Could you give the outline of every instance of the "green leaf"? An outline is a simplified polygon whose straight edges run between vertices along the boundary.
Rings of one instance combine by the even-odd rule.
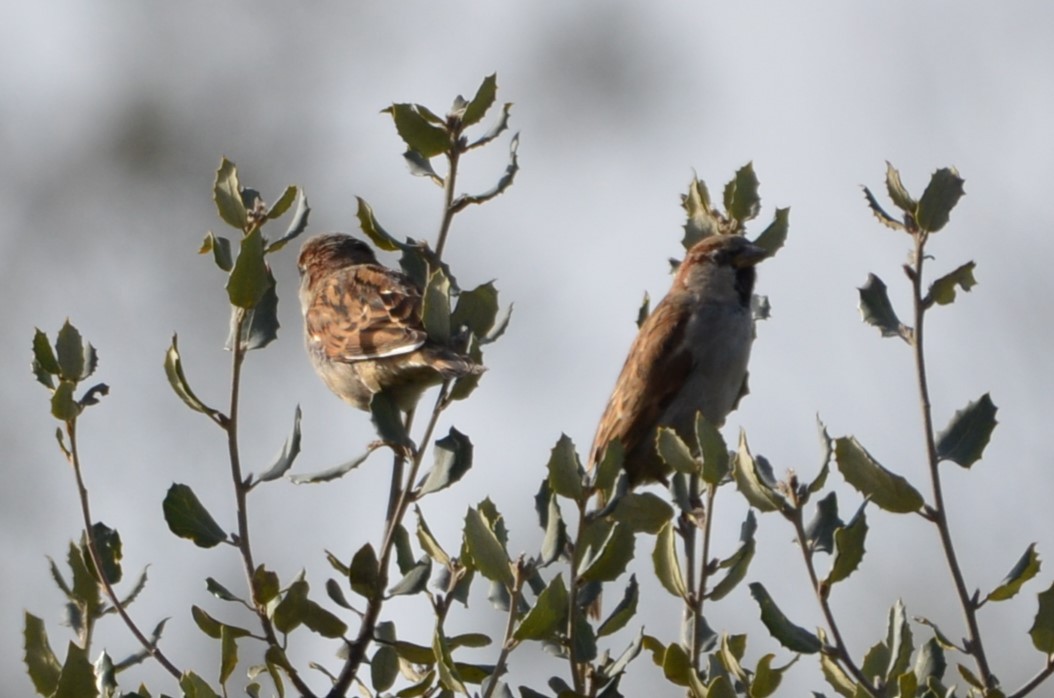
[[[347,626],[340,618],[313,601],[306,599],[301,609],[302,613],[302,622],[307,628],[323,637],[332,639],[341,638],[347,631]]]
[[[574,618],[575,628],[572,644],[570,650],[572,661],[590,663],[597,657],[596,637],[592,626],[583,614],[575,614]]]
[[[454,663],[441,626],[437,626],[436,630],[433,636],[432,647],[441,684],[450,692],[454,693],[469,694]]]
[[[212,577],[206,577],[206,587],[208,592],[217,598],[226,601],[238,602],[242,600],[234,594]]]
[[[936,446],[939,459],[952,461],[966,469],[981,458],[997,423],[996,416],[997,409],[987,392],[978,400],[970,403],[962,410],[956,412],[948,426],[939,433]]]
[[[817,421],[818,433],[820,438],[822,454],[820,471],[807,488],[808,494],[814,494],[820,491],[825,484],[828,475],[831,456],[833,452],[833,441],[829,435],[826,427],[817,414]]]
[[[183,698],[221,698],[211,688],[207,683],[193,672],[186,672],[181,678],[179,682],[180,689],[183,691]]]
[[[404,152],[403,157],[411,174],[415,176],[427,177],[439,186],[443,186],[444,182],[443,178],[435,171],[430,161],[418,152],[413,150],[408,150]]]
[[[601,624],[597,630],[597,637],[603,637],[614,633],[626,626],[636,613],[639,600],[639,586],[635,575],[631,575],[623,596],[611,613]]]
[[[663,587],[671,594],[684,599],[688,591],[681,572],[680,564],[677,555],[674,525],[672,521],[664,525],[657,535],[652,558],[656,575]]]
[[[339,478],[351,471],[355,469],[367,460],[373,450],[372,448],[358,457],[338,465],[326,470],[309,475],[296,475],[290,476],[290,480],[295,484],[311,484],[329,481]]]
[[[775,212],[773,221],[762,232],[753,243],[766,250],[770,258],[785,244],[789,229],[789,208],[777,208]]]
[[[399,676],[399,656],[393,647],[386,645],[382,645],[377,650],[370,661],[371,683],[375,691],[379,694],[389,690]]]
[[[886,469],[871,456],[854,437],[841,437],[835,440],[835,455],[838,468],[848,483],[881,508],[892,513],[914,513],[923,507],[924,501],[920,493],[904,478]]]
[[[714,211],[706,184],[693,174],[687,193],[682,196],[682,206],[685,210],[687,217],[684,227],[684,235],[681,242],[683,247],[687,250],[703,239],[721,233],[721,222]]]
[[[447,151],[450,146],[450,136],[446,129],[432,122],[421,113],[423,108],[419,105],[403,103],[396,103],[382,111],[391,115],[395,123],[397,131],[407,147],[419,153],[426,158],[431,158]]]
[[[118,584],[122,578],[122,569],[121,565],[122,553],[122,546],[119,531],[110,528],[101,522],[96,522],[92,527],[92,535],[97,553],[103,568],[103,576],[112,585]],[[85,560],[95,577],[101,581],[100,577],[95,569],[90,556],[86,554]],[[82,538],[82,546],[86,547],[86,541]]]
[[[754,536],[757,525],[753,511],[748,510],[746,518],[741,526],[740,546],[735,553],[718,564],[718,568],[728,570],[724,576],[705,597],[715,601],[722,599],[736,587],[745,577],[756,550],[756,544]]]
[[[267,275],[269,283],[258,303],[252,308],[244,309],[232,307],[229,334],[224,346],[228,351],[232,351],[236,340],[243,350],[256,350],[264,348],[276,339],[280,325],[277,312],[278,300],[275,280],[272,273],[268,268]]]
[[[24,618],[24,662],[31,680],[37,693],[44,696],[50,696],[57,687],[62,668],[50,646],[43,620],[25,611]]]
[[[228,625],[221,628],[221,653],[219,679],[221,685],[224,685],[233,673],[238,663],[238,657],[236,637],[231,631]]]
[[[905,231],[906,227],[903,223],[893,217],[884,210],[870,190],[865,186],[863,189],[865,197],[872,212],[877,219],[884,225],[895,230]]]
[[[674,685],[687,686],[694,671],[684,647],[674,642],[665,648],[661,658],[661,667],[665,678]]]
[[[986,596],[986,601],[1001,601],[1010,599],[1018,593],[1023,585],[1038,574],[1041,564],[1039,557],[1035,550],[1036,543],[1033,542],[998,586]]]
[[[272,464],[268,469],[258,476],[255,482],[263,482],[272,481],[280,478],[289,470],[300,451],[301,445],[301,422],[302,412],[299,403],[295,410],[292,430]]]
[[[559,506],[556,498],[548,484],[548,480],[543,480],[538,493],[535,497],[535,505],[544,534],[543,540],[540,552],[540,564],[545,565],[550,564],[566,553],[568,545],[568,537],[565,523],[562,518]]]
[[[785,616],[772,599],[762,584],[756,582],[749,585],[751,593],[761,609],[761,619],[771,635],[786,648],[792,651],[804,654],[813,654],[819,652],[822,646],[816,635],[794,624]]]
[[[620,497],[612,514],[616,520],[635,532],[654,534],[658,533],[664,525],[672,519],[674,512],[673,508],[665,500],[651,492],[632,492]]]
[[[891,199],[896,206],[905,213],[914,217],[918,208],[918,204],[907,191],[901,180],[900,173],[887,161],[886,185],[888,193]]]
[[[34,357],[32,367],[36,379],[47,388],[54,389],[55,385],[52,376],[57,376],[62,372],[46,334],[40,330],[36,328],[32,345]]]
[[[465,542],[477,569],[489,580],[503,584],[506,588],[511,588],[514,581],[507,552],[495,532],[485,521],[479,510],[469,507],[465,518],[464,535]]]
[[[97,359],[94,347],[89,343],[84,343],[80,333],[67,319],[57,335],[56,346],[57,362],[60,369],[61,378],[76,383],[85,379],[93,373],[96,367]]]
[[[451,335],[450,281],[443,269],[439,267],[431,271],[422,299],[422,321],[430,339],[444,345],[449,344]]]
[[[750,698],[766,698],[774,694],[779,687],[787,667],[780,669],[774,669],[771,665],[776,655],[769,653],[759,659],[750,688]]]
[[[87,651],[71,641],[68,646],[66,657],[57,680],[56,688],[50,698],[95,698],[99,695],[95,682],[95,674],[91,663],[87,655]]]
[[[624,456],[624,449],[621,441],[615,439],[607,446],[599,463],[595,467],[595,487],[598,492],[609,494],[623,470]]]
[[[820,658],[821,669],[825,679],[837,693],[845,698],[854,698],[857,694],[857,685],[835,660],[826,653],[821,653]]]
[[[268,289],[274,286],[274,280],[264,260],[264,248],[262,231],[255,229],[241,240],[238,256],[228,279],[226,286],[230,303],[235,306],[245,309],[254,308],[263,298]]]
[[[898,600],[890,610],[885,646],[889,649],[890,654],[888,667],[885,673],[885,678],[887,682],[896,680],[897,677],[907,670],[914,647],[912,634],[903,603]]]
[[[927,685],[931,679],[941,680],[944,676],[947,664],[943,649],[937,640],[930,638],[918,650],[913,670],[913,674],[920,685]]]
[[[450,564],[451,558],[434,537],[429,528],[419,508],[415,507],[415,512],[417,516],[417,527],[416,532],[418,541],[423,551],[436,562],[440,565],[445,567]]]
[[[74,420],[80,413],[83,410],[74,397],[75,383],[67,380],[61,380],[51,397],[51,414],[57,419],[68,422]]]
[[[864,509],[866,502],[864,503],[846,526],[839,527],[834,533],[835,559],[825,581],[826,586],[832,585],[847,578],[856,570],[863,558],[865,551],[864,545],[868,528]]]
[[[284,234],[279,238],[270,243],[265,250],[268,254],[279,250],[306,230],[311,209],[306,196],[302,190],[298,189],[297,206]],[[274,217],[269,215],[269,219]]]
[[[288,185],[283,192],[275,202],[268,210],[267,216],[268,220],[274,220],[282,216],[292,205],[296,199],[300,189],[294,185]]]
[[[733,470],[733,474],[737,487],[751,505],[762,512],[781,511],[786,505],[785,499],[775,490],[775,482],[770,469],[765,467],[762,461],[753,457],[750,453],[745,432],[741,431],[738,451]]]
[[[484,192],[472,195],[464,194],[457,197],[452,203],[450,209],[456,213],[470,205],[479,205],[487,202],[502,194],[514,183],[515,177],[519,170],[518,155],[519,135],[517,134],[510,140],[509,151],[509,158],[506,168],[494,186]],[[486,141],[481,139],[468,147],[476,147]]]
[[[301,578],[295,581],[290,585],[282,599],[274,609],[273,618],[275,627],[279,632],[288,634],[301,625],[303,621],[308,601],[307,595],[309,590],[309,584]]]
[[[398,406],[392,397],[386,390],[382,391],[373,395],[370,404],[371,421],[381,439],[387,444],[397,446],[411,446],[412,442],[406,430],[405,424]]]
[[[450,323],[453,328],[467,327],[470,331],[478,337],[486,337],[494,326],[499,308],[497,290],[492,282],[487,282],[469,291],[463,292],[459,295],[455,308],[450,317]]]
[[[627,565],[633,558],[635,550],[635,537],[629,525],[618,523],[611,527],[607,537],[595,552],[581,562],[579,577],[584,581],[598,581],[602,582],[616,580],[625,570]]]
[[[891,657],[890,651],[888,645],[884,642],[880,642],[872,646],[865,655],[863,664],[861,670],[864,676],[881,677],[885,675],[890,665]]]
[[[573,441],[563,433],[557,443],[552,450],[547,466],[550,486],[555,493],[578,502],[583,496],[582,476],[583,472]]]
[[[960,287],[965,292],[969,292],[977,283],[973,275],[976,264],[971,261],[942,276],[931,284],[926,299],[943,306],[952,303],[956,297],[956,287]]]
[[[379,594],[380,575],[378,558],[371,544],[365,543],[356,553],[353,557],[349,568],[348,577],[352,591],[368,599],[373,599]]]
[[[466,150],[470,150],[484,145],[492,141],[508,128],[508,125],[512,103],[507,101],[502,107],[502,112],[497,121],[483,136],[472,142],[467,146]]]
[[[1038,610],[1029,633],[1036,649],[1048,656],[1054,655],[1054,584],[1051,587],[1037,595],[1039,604]]]
[[[431,560],[427,557],[423,557],[389,590],[388,595],[391,597],[403,595],[413,595],[419,593],[425,589],[431,574],[432,567]]]
[[[844,522],[839,518],[836,493],[832,491],[816,504],[816,513],[813,518],[805,527],[805,532],[811,548],[816,552],[832,553],[834,546],[834,531],[840,527],[844,526]]]
[[[70,542],[67,558],[67,562],[72,572],[73,583],[72,594],[70,600],[83,610],[85,616],[92,619],[99,613],[102,605],[101,598],[101,587],[86,558],[88,551],[83,545],[79,546]],[[75,631],[79,632],[82,628],[71,622]]]
[[[944,634],[936,624],[924,617],[915,617],[916,621],[921,624],[930,627],[934,633],[934,637],[940,644],[944,648],[950,650],[955,650],[963,654],[966,654],[965,650],[954,643]]]
[[[426,495],[446,488],[459,481],[472,466],[473,446],[469,438],[451,426],[447,436],[436,441],[433,457],[433,467],[426,475],[415,496],[417,500]]]
[[[163,503],[164,517],[171,531],[177,536],[189,539],[200,547],[209,548],[227,540],[227,535],[211,516],[188,485],[174,484],[169,488]]]
[[[491,74],[484,79],[473,98],[467,105],[461,118],[462,126],[470,126],[480,121],[493,104],[496,98],[497,83],[495,74]]]
[[[955,168],[942,168],[933,174],[930,181],[918,203],[916,218],[917,223],[922,230],[932,233],[941,230],[948,222],[951,210],[955,207],[964,192],[963,186],[964,181],[959,175]]]
[[[396,553],[396,561],[401,574],[407,574],[417,563],[408,532],[406,528],[400,523],[396,527],[392,535],[392,538]]]
[[[753,169],[752,163],[748,163],[737,171],[735,177],[725,185],[723,202],[729,217],[742,224],[756,217],[760,209],[760,198],[758,194],[759,183]]]
[[[172,343],[165,356],[164,369],[169,382],[178,397],[183,400],[185,404],[193,410],[212,416],[219,413],[215,410],[207,406],[194,394],[187,381],[184,373],[178,348],[178,335],[173,335]]]
[[[206,254],[211,251],[213,254],[214,263],[224,272],[230,272],[233,267],[233,259],[230,240],[228,238],[216,235],[210,231],[204,239],[198,254]]]
[[[863,286],[858,288],[860,300],[860,311],[864,322],[878,328],[883,337],[900,337],[906,340],[911,338],[911,330],[901,323],[894,310],[887,294],[887,287],[881,279],[873,274],[869,274],[867,280]]]
[[[706,698],[737,698],[738,695],[727,677],[721,676],[717,676],[706,688]],[[693,689],[692,695],[702,695],[698,690]],[[695,679],[694,674],[689,678]]]
[[[216,173],[213,191],[213,196],[220,218],[230,226],[244,231],[248,224],[248,215],[241,194],[241,188],[238,178],[236,166],[224,156]]]
[[[380,250],[391,251],[403,249],[407,246],[395,238],[384,229],[377,220],[372,209],[366,201],[360,197],[356,197],[358,204],[356,215],[359,221],[361,229]]]
[[[689,448],[673,428],[660,425],[657,436],[657,449],[664,462],[673,470],[688,475],[697,474],[700,469],[700,465],[693,457]]]
[[[556,574],[539,596],[535,603],[522,619],[514,631],[513,638],[518,641],[531,640],[543,640],[550,637],[558,629],[566,624],[568,609],[569,595],[562,575]]]

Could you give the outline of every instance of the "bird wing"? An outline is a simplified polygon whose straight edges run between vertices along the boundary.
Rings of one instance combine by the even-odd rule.
[[[591,463],[596,464],[609,444],[616,439],[622,443],[625,453],[629,454],[638,447],[658,421],[686,381],[693,364],[691,353],[684,348],[684,337],[688,316],[684,309],[668,303],[664,300],[647,319],[634,341],[600,423],[593,445]]]
[[[421,293],[407,277],[379,265],[359,264],[336,271],[323,279],[305,316],[308,335],[330,359],[347,362],[380,358],[408,353],[422,346],[428,337],[421,321]]]

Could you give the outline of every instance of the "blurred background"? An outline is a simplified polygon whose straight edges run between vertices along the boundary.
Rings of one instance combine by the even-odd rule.
[[[161,370],[165,351],[177,331],[187,376],[203,400],[223,404],[229,373],[224,280],[209,258],[195,254],[207,229],[222,230],[210,197],[213,174],[223,154],[237,162],[243,181],[273,200],[287,183],[304,186],[313,208],[309,232],[357,229],[355,196],[363,196],[393,234],[433,239],[439,222],[440,189],[407,173],[386,105],[410,100],[442,113],[459,92],[470,98],[485,75],[498,73],[499,102],[514,101],[510,133],[519,131],[521,173],[505,196],[457,217],[446,255],[464,287],[496,279],[503,304],[515,303],[510,330],[487,354],[488,372],[474,398],[449,410],[440,430],[455,425],[475,442],[475,467],[460,485],[424,501],[431,528],[448,549],[455,548],[465,509],[489,496],[508,520],[511,553],[536,552],[541,540],[531,500],[561,431],[585,451],[631,340],[642,293],[657,301],[669,286],[667,258],[679,254],[683,213],[678,202],[694,171],[717,192],[739,167],[753,160],[765,206],[753,232],[766,226],[776,206],[791,206],[789,244],[760,270],[759,291],[772,299],[773,317],[759,326],[751,368],[751,393],[724,429],[731,443],[741,426],[777,470],[812,477],[819,465],[816,415],[837,435],[855,433],[876,458],[927,490],[910,352],[859,321],[856,287],[875,271],[907,319],[906,236],[879,226],[865,206],[860,184],[883,194],[886,159],[917,195],[938,167],[957,166],[968,192],[931,246],[933,274],[976,259],[978,286],[928,323],[935,421],[942,427],[956,410],[990,390],[1001,422],[983,459],[969,473],[947,465],[947,499],[969,586],[988,592],[1034,540],[1042,556],[1054,547],[1050,470],[1052,221],[1049,191],[1054,154],[1054,8],[1047,2],[711,3],[537,0],[531,3],[17,3],[0,26],[0,265],[5,287],[0,299],[0,435],[6,455],[0,510],[4,572],[0,600],[0,682],[14,696],[33,692],[21,663],[23,611],[44,616],[53,647],[65,651],[62,597],[49,578],[46,555],[61,562],[80,522],[73,478],[55,444],[46,394],[29,372],[34,326],[53,335],[68,316],[100,352],[98,373],[112,393],[81,421],[81,448],[95,516],[122,533],[128,574],[149,564],[150,584],[131,612],[146,629],[170,615],[163,646],[172,659],[214,681],[219,647],[193,626],[191,603],[235,624],[248,619],[205,592],[205,575],[241,589],[241,568],[231,548],[201,550],[167,532],[160,504],[171,482],[189,483],[225,528],[234,524],[222,433],[174,397]],[[258,471],[271,461],[301,404],[305,445],[295,471],[314,472],[356,456],[374,436],[367,417],[343,405],[315,378],[301,348],[294,249],[275,255],[282,328],[278,343],[250,357],[245,375],[244,462]],[[304,568],[318,595],[329,572],[323,548],[347,560],[364,539],[379,541],[390,460],[378,455],[348,477],[324,487],[275,483],[254,492],[250,510],[257,555],[287,581]],[[959,639],[963,626],[932,526],[875,510],[863,566],[832,598],[856,656],[884,637],[886,611],[897,599]],[[811,629],[822,622],[786,522],[760,516],[759,552],[747,581],[762,581],[792,620]],[[1039,592],[1052,582],[1047,569],[1017,599],[980,612],[996,673],[1012,688],[1043,666],[1027,635]],[[765,635],[745,584],[707,614],[714,630],[749,634],[748,665],[771,650],[780,665],[792,657]],[[639,626],[668,642],[680,633],[677,603],[656,584],[647,582],[637,622],[608,646],[619,653]],[[488,189],[504,169],[507,139],[462,162],[463,191]],[[542,688],[544,676],[566,674],[566,665],[527,647],[513,654],[510,682]],[[488,606],[481,584],[469,610],[454,609],[448,627],[501,633],[503,616]],[[745,509],[731,487],[718,500],[718,555],[732,553]],[[421,596],[390,608],[403,636],[426,642],[431,629]],[[829,690],[809,657],[791,670],[781,696]],[[294,636],[294,661],[317,659],[336,667],[332,646],[301,629]],[[624,685],[626,695],[654,692],[660,671],[641,656]],[[111,621],[96,646],[121,658],[135,647],[126,631]],[[121,680],[126,691],[146,679],[155,694],[175,688],[149,664]],[[652,539],[640,539],[634,568],[648,576]],[[834,474],[846,519],[860,499]],[[475,655],[493,663],[497,646]]]

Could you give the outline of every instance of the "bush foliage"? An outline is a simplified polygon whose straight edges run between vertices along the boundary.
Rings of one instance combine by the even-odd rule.
[[[107,395],[108,387],[93,381],[97,352],[68,320],[52,339],[39,329],[32,340],[34,375],[49,392],[59,449],[72,468],[80,496],[84,528],[67,551],[64,570],[52,560],[50,574],[64,596],[72,636],[63,653],[52,649],[43,619],[25,614],[25,664],[37,694],[59,698],[154,696],[146,687],[119,689],[121,671],[144,661],[158,661],[184,696],[202,698],[224,695],[381,696],[618,696],[627,671],[650,672],[669,692],[709,698],[774,695],[802,654],[819,663],[830,696],[1023,696],[1035,693],[1054,670],[1054,585],[1040,593],[1030,637],[1038,653],[1036,674],[1017,687],[1004,687],[989,656],[978,618],[987,604],[1011,600],[1041,571],[1038,553],[1031,544],[995,589],[970,591],[953,544],[941,476],[948,463],[969,469],[980,460],[996,424],[997,408],[987,393],[962,408],[938,431],[931,411],[926,369],[925,318],[976,285],[972,260],[927,282],[927,242],[945,229],[964,188],[955,169],[939,169],[917,199],[889,164],[885,183],[895,216],[865,187],[866,201],[879,222],[903,234],[912,254],[903,269],[912,297],[902,321],[881,278],[871,274],[859,291],[862,318],[886,336],[901,340],[914,357],[929,476],[925,488],[881,464],[854,436],[833,436],[819,423],[821,456],[815,476],[777,478],[769,460],[753,453],[743,432],[730,452],[722,433],[699,417],[692,440],[661,429],[655,446],[673,472],[668,497],[628,490],[617,447],[594,469],[584,468],[572,439],[561,435],[551,450],[533,502],[540,528],[535,553],[510,557],[505,519],[489,498],[466,508],[460,540],[442,542],[433,535],[423,503],[430,495],[455,485],[474,464],[472,440],[458,428],[436,435],[439,415],[474,394],[479,375],[448,381],[438,388],[430,408],[403,414],[381,392],[369,409],[379,439],[347,463],[319,473],[292,473],[301,443],[300,408],[277,458],[260,472],[247,472],[240,459],[239,395],[244,361],[276,340],[278,289],[268,261],[307,229],[310,209],[303,191],[290,185],[269,204],[225,158],[216,172],[212,196],[219,217],[236,235],[207,234],[200,249],[224,273],[231,320],[225,348],[232,353],[229,405],[208,405],[195,394],[174,336],[163,363],[174,394],[226,435],[237,531],[224,530],[188,484],[174,483],[163,499],[164,517],[172,533],[202,548],[228,546],[244,567],[246,588],[231,589],[208,577],[207,591],[240,610],[240,624],[222,622],[195,604],[191,616],[219,653],[219,675],[206,677],[171,662],[163,647],[164,620],[144,631],[127,611],[146,586],[145,572],[126,579],[120,534],[92,516],[78,443],[79,416]],[[400,254],[399,267],[423,290],[423,322],[430,332],[483,363],[486,346],[501,339],[510,320],[493,282],[464,290],[444,252],[457,213],[503,194],[516,178],[518,136],[508,138],[508,166],[488,191],[465,194],[456,189],[462,158],[507,136],[511,103],[498,104],[496,76],[485,78],[471,99],[457,98],[444,116],[416,103],[393,104],[384,110],[407,148],[403,156],[412,174],[432,180],[442,192],[443,212],[435,238],[425,242],[387,232],[368,203],[358,199],[358,226],[375,247]],[[326,580],[284,579],[255,556],[249,527],[251,494],[259,487],[334,480],[359,467],[378,449],[390,450],[392,465],[382,540],[361,540],[349,560],[321,550],[333,571]],[[946,560],[949,588],[963,612],[963,629],[948,632],[896,602],[889,611],[887,633],[862,655],[848,647],[830,601],[840,583],[861,570],[869,530],[890,515],[916,515],[932,527]],[[707,623],[705,611],[747,580],[757,550],[756,527],[767,521],[791,530],[825,624],[818,629],[801,628],[779,604],[779,595],[755,580],[747,585],[775,648],[748,666],[745,634],[716,634]],[[712,234],[744,234],[761,209],[758,180],[750,163],[736,172],[715,201],[704,182],[693,178],[684,197],[684,247]],[[489,601],[506,618],[500,638],[477,632],[451,634],[444,628],[451,609],[467,603],[473,583],[489,585]],[[666,593],[676,596],[683,608],[678,639],[645,633],[636,614],[643,595]],[[530,686],[510,686],[506,674],[519,646],[540,642],[564,668]],[[744,497],[750,506],[734,550],[716,551],[710,540],[718,496]],[[287,650],[300,626],[332,642],[340,662],[293,666]],[[130,656],[116,659],[91,647],[97,624],[115,614],[137,643]],[[411,595],[428,608],[430,623],[400,630],[384,615],[387,600]],[[753,238],[773,255],[784,245],[790,222],[785,207]],[[860,496],[843,510],[828,481],[834,469]],[[627,566],[637,553],[651,555],[651,579],[627,575]],[[629,645],[612,645],[615,632],[630,630]],[[754,299],[757,318],[766,317],[767,300]],[[610,608],[595,618],[604,587]],[[490,664],[465,658],[491,652]],[[247,679],[235,676],[248,657]]]

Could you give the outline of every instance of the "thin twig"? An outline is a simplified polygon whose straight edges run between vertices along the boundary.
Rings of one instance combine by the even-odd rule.
[[[227,434],[228,452],[236,504],[238,539],[236,543],[241,555],[247,583],[253,603],[253,610],[258,618],[268,645],[283,650],[265,606],[257,601],[256,590],[253,580],[256,568],[251,548],[247,496],[250,489],[242,475],[238,437],[238,422],[241,373],[246,351],[242,346],[242,325],[245,314],[241,308],[235,312],[232,348],[232,363],[231,394],[229,412],[224,427]],[[290,680],[303,697],[314,698],[314,694],[292,666],[287,662],[283,667]]]
[[[578,524],[571,557],[571,577],[568,593],[569,597],[568,606],[568,658],[573,683],[576,694],[581,694],[584,689],[584,674],[575,657],[575,649],[577,637],[576,627],[579,612],[578,605],[578,592],[579,586],[578,569],[581,559],[582,548],[584,544],[583,531],[587,523],[586,506],[585,502],[578,502]]]
[[[697,591],[697,623],[704,619],[704,607],[709,579],[709,566],[713,515],[717,489],[717,485],[707,484],[707,499],[704,512],[704,522],[702,548],[699,581]],[[696,626],[693,638],[693,651],[697,657],[702,648],[698,646],[698,627]],[[693,664],[699,670],[697,658]]]
[[[89,502],[88,492],[83,479],[78,451],[76,432],[76,419],[66,421],[66,429],[70,443],[68,459],[75,473],[88,550],[97,575],[111,603],[128,628],[147,652],[164,667],[167,672],[178,680],[182,675],[182,671],[173,664],[154,642],[150,641],[134,622],[121,602],[107,577],[95,540]]]
[[[518,644],[513,637],[517,615],[517,611],[522,595],[523,584],[529,574],[522,554],[515,565],[514,582],[509,605],[508,616],[504,633],[502,647],[489,683],[481,698],[492,698],[498,684],[498,679],[504,672],[508,661],[508,657]]]
[[[809,576],[812,586],[833,639],[835,654],[837,658],[869,696],[876,698],[880,695],[880,691],[875,687],[854,662],[843,639],[826,594],[819,581],[813,561],[813,556],[805,530],[800,507],[794,507],[793,514],[790,518],[794,525],[797,538]]]
[[[424,449],[416,448],[409,472],[395,499],[396,503],[391,516],[386,520],[385,531],[378,564],[378,578],[374,597],[369,600],[356,639],[351,643],[346,661],[327,698],[343,698],[357,674],[358,669],[365,659],[366,652],[371,642],[384,600],[384,590],[388,585],[388,570],[395,545],[397,531],[403,520],[412,500],[413,484],[417,478],[424,455]],[[446,381],[441,387],[433,410],[421,441],[422,445],[428,443],[446,403],[446,397],[450,382]],[[396,455],[397,460],[404,457]]]
[[[1054,673],[1054,658],[1049,658],[1046,667],[1039,672],[1021,688],[1017,691],[1007,696],[1007,698],[1022,698],[1030,693],[1047,679]]]
[[[444,182],[443,216],[437,238],[436,249],[436,256],[441,259],[445,246],[447,238],[454,216],[457,212],[453,206],[455,194],[455,187],[459,160],[463,147],[460,141],[460,129],[452,137],[454,142],[448,155],[448,172]]]
[[[976,606],[967,589],[951,536],[943,496],[938,457],[935,441],[924,348],[924,319],[926,310],[923,299],[922,276],[925,257],[924,250],[928,235],[922,231],[915,233],[914,272],[911,276],[912,282],[915,325],[913,346],[916,365],[920,404],[923,418],[925,444],[933,494],[933,522],[937,527],[942,546],[965,618],[969,635],[966,650],[973,656],[985,687],[989,689],[996,689],[996,681],[990,670],[977,620]]]

